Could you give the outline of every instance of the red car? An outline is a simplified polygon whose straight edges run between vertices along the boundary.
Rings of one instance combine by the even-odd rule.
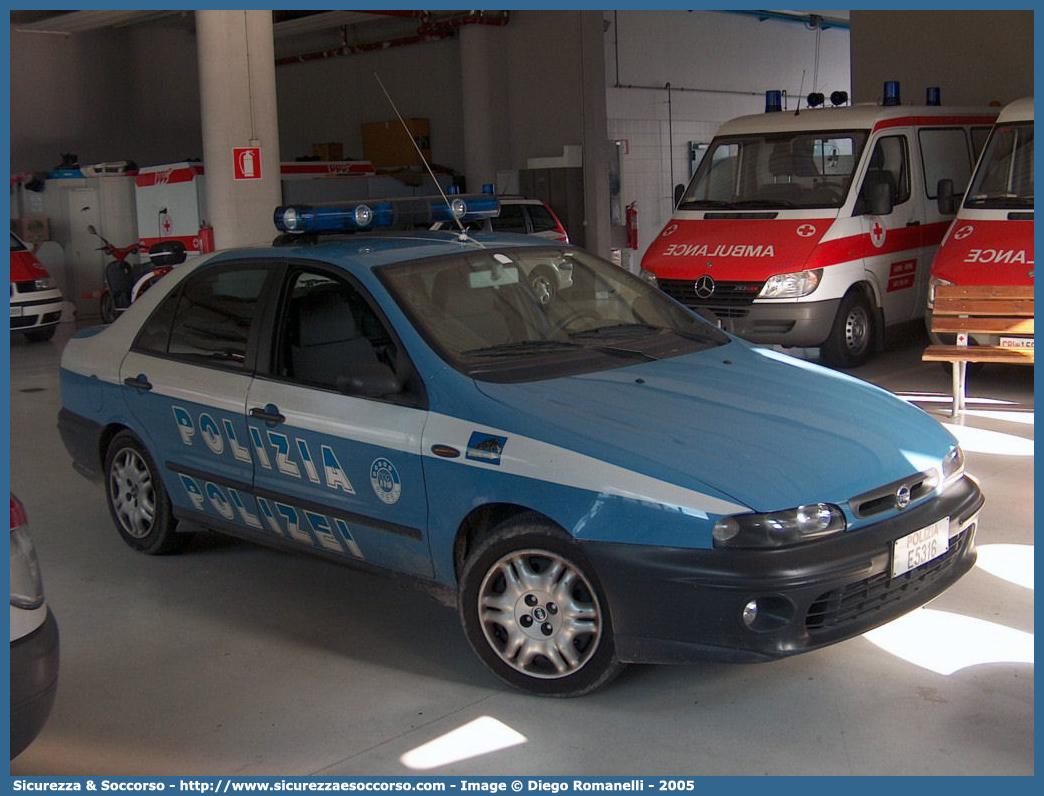
[[[11,238],[10,278],[11,333],[23,333],[31,342],[43,342],[52,339],[61,320],[63,299],[57,284],[26,244],[12,232]]]

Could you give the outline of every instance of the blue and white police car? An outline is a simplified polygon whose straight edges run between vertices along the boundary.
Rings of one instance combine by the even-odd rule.
[[[198,527],[407,575],[454,599],[468,641],[489,669],[509,684],[540,695],[579,695],[605,684],[628,662],[681,662],[707,657],[738,661],[768,660],[820,647],[863,632],[937,597],[973,566],[975,524],[984,499],[954,438],[928,415],[874,386],[738,340],[635,276],[578,248],[525,236],[456,232],[348,233],[380,227],[426,225],[450,212],[443,199],[338,207],[284,207],[275,212],[281,234],[272,246],[225,251],[175,269],[110,327],[80,330],[67,345],[62,358],[60,432],[78,470],[102,481],[116,527],[127,544],[146,554],[170,552]],[[571,270],[571,284],[542,304],[527,277],[545,268]],[[460,221],[496,212],[495,197],[457,196],[451,204]]]

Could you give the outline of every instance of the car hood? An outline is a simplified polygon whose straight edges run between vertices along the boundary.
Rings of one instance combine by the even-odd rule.
[[[773,511],[815,502],[842,503],[855,495],[935,467],[957,441],[929,415],[884,391],[845,375],[768,350],[736,343],[672,359],[584,375],[519,384],[480,383],[478,388],[507,409],[510,426],[522,433],[688,489],[716,492],[755,511]]]

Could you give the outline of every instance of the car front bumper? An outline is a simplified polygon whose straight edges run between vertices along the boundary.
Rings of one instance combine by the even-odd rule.
[[[49,609],[43,625],[30,634],[12,642],[10,652],[10,703],[11,707],[10,728],[10,751],[12,760],[36,738],[50,714],[57,688],[59,665],[59,634],[56,619]]]
[[[708,306],[725,330],[751,342],[799,347],[816,347],[821,345],[829,336],[841,299],[832,299],[827,301],[808,302],[753,303],[740,312],[717,309],[711,305]]]
[[[604,588],[614,629],[617,654],[622,661],[640,663],[681,663],[704,659],[750,662],[775,659],[818,648],[860,634],[929,602],[966,573],[975,563],[974,535],[983,497],[977,483],[965,476],[944,494],[879,523],[806,545],[772,550],[700,550],[593,542],[583,546]],[[890,575],[894,541],[946,517],[950,518],[949,550],[942,556],[895,578]],[[758,617],[750,627],[742,617],[751,600],[758,600]]]

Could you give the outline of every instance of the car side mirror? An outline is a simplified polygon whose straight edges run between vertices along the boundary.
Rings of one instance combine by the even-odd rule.
[[[339,391],[347,395],[372,398],[377,398],[389,395],[395,395],[402,392],[402,385],[391,367],[383,363],[353,363],[348,366],[346,372],[337,378],[337,386]]]
[[[871,185],[869,191],[869,211],[871,215],[882,216],[891,214],[893,210],[893,205],[891,188],[886,182],[878,182]]]
[[[674,206],[677,207],[680,203],[685,191],[685,185],[680,183],[675,186],[674,191]]]
[[[186,246],[180,241],[173,240],[158,243],[151,245],[148,251],[150,262],[155,265],[162,266],[173,266],[184,262],[186,258]]]
[[[952,215],[956,213],[957,201],[953,180],[948,178],[943,178],[938,181],[937,188],[937,201],[939,212],[945,215]]]

